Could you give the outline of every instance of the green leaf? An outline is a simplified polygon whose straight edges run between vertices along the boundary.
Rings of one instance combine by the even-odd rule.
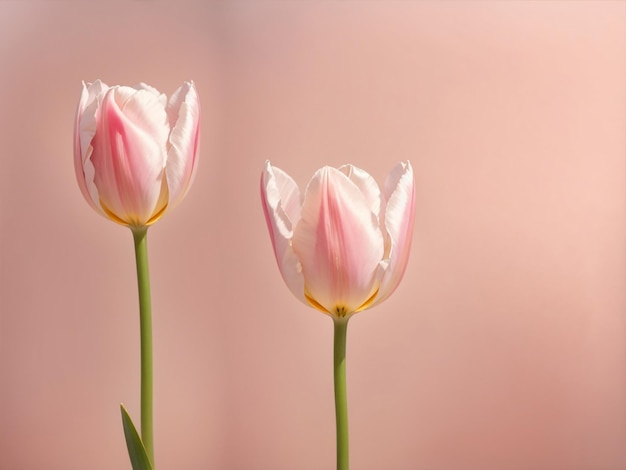
[[[127,447],[133,470],[154,470],[148,457],[142,441],[128,413],[123,404],[121,404],[121,409],[123,426]]]

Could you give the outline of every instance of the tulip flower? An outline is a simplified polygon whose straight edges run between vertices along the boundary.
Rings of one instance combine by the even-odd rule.
[[[348,469],[347,409],[345,387],[345,343],[348,319],[356,313],[377,305],[389,297],[398,285],[406,269],[410,249],[414,217],[414,183],[412,167],[409,162],[400,163],[393,168],[381,190],[372,177],[363,170],[351,165],[346,165],[339,168],[324,167],[317,171],[309,182],[303,198],[293,178],[267,161],[261,179],[261,199],[278,267],[285,282],[293,294],[305,304],[333,317],[335,328],[334,359],[337,432],[337,469]]]
[[[141,83],[135,87],[119,86],[109,87],[99,80],[91,84],[84,85],[76,113],[74,136],[74,163],[79,186],[88,203],[98,212],[116,222],[132,227],[142,227],[151,225],[169,209],[181,201],[191,184],[196,166],[199,140],[199,100],[193,83],[185,82],[169,99],[150,86]]]
[[[414,184],[412,168],[409,162],[398,164],[389,175],[382,191],[368,173],[349,164],[338,169],[325,167],[317,171],[309,183],[303,200],[297,185],[289,175],[267,162],[262,177],[261,187],[263,207],[277,262],[282,276],[292,293],[304,303],[334,317],[343,318],[381,303],[397,288],[407,266],[412,234],[414,206]]]
[[[198,156],[200,110],[198,97],[193,82],[185,82],[169,99],[155,89],[143,83],[134,87],[122,86],[110,87],[99,81],[84,85],[76,112],[74,135],[74,161],[77,180],[84,197],[94,210],[117,223],[129,227],[133,233],[139,293],[141,348],[141,436],[137,431],[125,408],[121,406],[123,425],[130,458],[134,470],[153,470],[154,464],[152,409],[152,330],[150,288],[147,249],[147,228],[181,201],[187,192],[194,176]]]

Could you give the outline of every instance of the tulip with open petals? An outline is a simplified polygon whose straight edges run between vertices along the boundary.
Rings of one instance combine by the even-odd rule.
[[[147,245],[147,229],[167,211],[182,200],[191,184],[197,163],[200,113],[199,100],[193,82],[186,82],[169,98],[143,82],[135,87],[121,86],[110,87],[98,80],[93,83],[83,85],[75,119],[74,136],[74,165],[79,186],[87,202],[100,214],[131,229],[134,240],[139,300],[141,367],[141,436],[123,405],[121,407],[123,426],[130,458],[134,470],[154,469],[152,351],[152,324]]]
[[[282,276],[292,293],[303,302],[332,317],[334,324],[334,376],[337,452],[337,470],[349,470],[347,398],[346,389],[346,336],[348,320],[355,313],[371,307],[383,301],[397,288],[406,268],[410,249],[414,217],[414,183],[412,167],[408,161],[400,163],[393,168],[381,190],[372,177],[365,171],[348,164],[337,169],[326,166],[316,172],[309,183],[303,198],[293,179],[283,171],[267,162],[261,178],[261,199],[276,259]]]
[[[110,87],[98,80],[94,83],[84,84],[76,114],[74,134],[74,158],[76,174],[80,188],[87,201],[96,211],[118,223],[132,227],[148,226],[160,218],[164,212],[182,200],[190,185],[196,168],[198,150],[200,113],[198,96],[193,82],[185,82],[169,99],[163,94],[143,83],[134,87],[122,86]]]
[[[262,203],[277,262],[284,280],[294,295],[306,304],[334,317],[346,317],[382,302],[396,289],[404,273],[410,250],[414,216],[414,183],[412,167],[409,162],[401,162],[392,169],[381,191],[373,178],[363,170],[348,164],[337,169],[326,166],[317,171],[309,183],[303,198],[294,180],[282,170],[266,162],[261,181]]]

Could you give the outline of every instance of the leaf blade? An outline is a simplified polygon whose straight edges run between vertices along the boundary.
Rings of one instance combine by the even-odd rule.
[[[153,470],[153,467],[148,457],[142,441],[128,413],[123,404],[120,405],[121,410],[124,433],[130,459],[133,470]]]

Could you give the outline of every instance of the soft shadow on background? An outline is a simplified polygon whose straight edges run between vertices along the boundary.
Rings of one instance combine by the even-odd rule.
[[[0,2],[0,470],[104,470],[129,468],[118,407],[123,401],[135,417],[139,414],[138,314],[131,232],[96,215],[83,199],[75,181],[72,158],[72,125],[81,82],[99,78],[112,85],[144,81],[169,94],[188,78],[196,81],[203,108],[201,160],[195,183],[184,203],[150,229],[150,248],[154,303],[156,460],[158,468],[188,470],[320,470],[334,467],[334,416],[332,392],[332,325],[329,319],[299,303],[284,286],[274,260],[259,200],[259,175],[267,158],[304,185],[317,167],[350,162],[371,172],[381,182],[396,161],[410,159],[417,174],[417,204],[412,256],[403,283],[388,301],[353,318],[347,341],[352,463],[354,470],[620,470],[626,465],[626,2],[223,2],[170,4],[146,2]]]

